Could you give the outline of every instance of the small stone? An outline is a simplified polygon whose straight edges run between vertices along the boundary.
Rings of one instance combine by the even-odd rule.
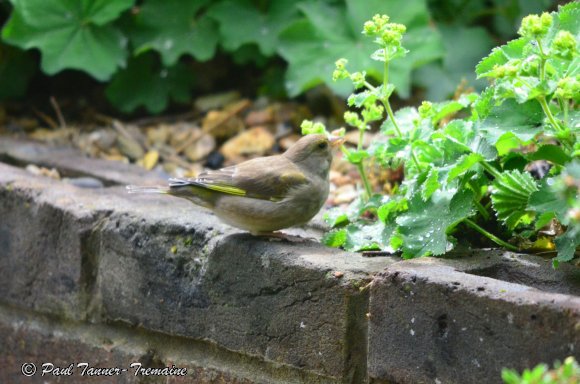
[[[58,171],[54,168],[50,169],[43,167],[39,167],[34,164],[28,164],[25,169],[29,172],[35,175],[40,176],[48,177],[59,180],[60,179],[60,175]]]
[[[197,98],[194,103],[195,108],[203,112],[209,111],[209,110],[221,108],[226,105],[240,99],[240,94],[236,91],[230,91],[221,93],[204,96]]]
[[[205,158],[214,150],[216,146],[216,142],[213,136],[208,134],[204,134],[189,147],[185,148],[184,153],[188,159],[194,162],[201,160]]]
[[[212,134],[215,138],[222,139],[229,138],[243,131],[245,126],[241,118],[237,116],[232,116],[230,112],[226,111],[209,111],[202,122],[202,127],[203,131]]]
[[[355,188],[352,184],[347,184],[337,188],[335,192],[335,196],[333,202],[336,205],[347,203],[349,203],[356,199],[358,195],[358,193]]]
[[[76,178],[63,178],[63,182],[73,185],[79,188],[96,189],[102,188],[105,186],[101,180],[91,177],[78,177]]]
[[[145,155],[145,151],[139,142],[133,138],[125,135],[121,134],[117,136],[117,144],[121,153],[126,156],[133,160],[136,160],[143,157]]]
[[[333,274],[335,278],[342,278],[344,275],[344,273],[339,271],[335,271]]]
[[[275,141],[273,134],[264,127],[258,126],[241,133],[229,140],[222,146],[221,153],[229,160],[238,158],[244,156],[256,155],[259,156],[266,154],[274,145]]]
[[[247,114],[244,121],[247,126],[254,126],[259,125],[270,124],[274,122],[274,118],[275,116],[274,112],[273,107],[270,106],[266,108],[261,110],[252,111]]]
[[[157,164],[159,159],[159,152],[155,150],[151,150],[146,153],[141,161],[142,164],[141,164],[144,168],[148,170],[152,170]]]
[[[146,135],[149,143],[153,145],[159,145],[166,144],[169,140],[170,134],[171,136],[171,131],[172,127],[166,124],[162,124],[155,127],[149,127],[146,131]]]

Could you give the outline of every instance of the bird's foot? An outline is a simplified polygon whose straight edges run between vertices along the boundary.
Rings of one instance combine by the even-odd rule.
[[[309,241],[315,239],[308,238],[304,238],[299,236],[287,234],[282,232],[261,232],[257,233],[253,233],[253,235],[263,237],[267,237],[271,241],[286,241],[294,243],[301,243]]]

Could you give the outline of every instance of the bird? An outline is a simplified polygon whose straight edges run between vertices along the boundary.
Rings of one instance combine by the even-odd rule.
[[[318,213],[327,199],[329,191],[329,172],[332,159],[332,147],[336,147],[344,143],[344,138],[320,134],[310,134],[302,137],[282,154],[256,158],[228,167],[203,172],[195,178],[170,178],[167,186],[156,187],[128,185],[127,189],[129,193],[160,193],[187,199],[195,204],[209,209],[225,223],[259,236],[286,237],[277,231],[294,226],[306,224]]]

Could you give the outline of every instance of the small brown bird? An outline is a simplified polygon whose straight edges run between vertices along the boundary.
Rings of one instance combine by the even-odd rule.
[[[343,138],[329,138],[325,135],[305,135],[283,154],[253,159],[239,164],[214,171],[203,172],[197,178],[187,179],[169,179],[169,187],[151,187],[127,186],[129,193],[162,193],[184,198],[211,210],[227,224],[246,230],[255,235],[271,234],[275,231],[308,222],[321,208],[328,197],[329,189],[328,175],[332,158],[331,147],[342,144]]]

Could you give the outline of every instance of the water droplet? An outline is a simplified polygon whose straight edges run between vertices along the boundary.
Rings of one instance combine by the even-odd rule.
[[[260,33],[264,36],[269,34],[270,33],[270,29],[267,27],[262,27],[260,31]]]
[[[166,39],[163,44],[163,48],[166,50],[170,50],[173,47],[174,43],[172,39]]]
[[[163,69],[160,73],[160,77],[162,78],[166,78],[168,75],[168,71],[165,69]]]

